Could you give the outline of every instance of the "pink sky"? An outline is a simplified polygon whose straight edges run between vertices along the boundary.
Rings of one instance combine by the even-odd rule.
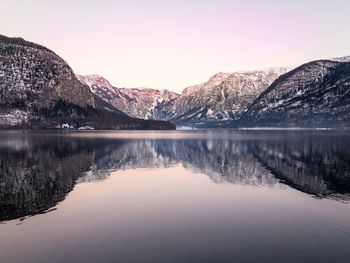
[[[350,2],[341,0],[325,1],[279,1],[275,0],[237,1],[199,1],[195,0],[183,1],[110,1],[106,0],[96,1],[75,1],[29,0],[25,2],[1,0],[0,8],[3,12],[0,18],[1,28],[0,33],[10,36],[20,36],[28,40],[42,44],[53,50],[65,59],[78,74],[100,74],[117,87],[140,87],[165,88],[180,92],[186,87],[206,81],[212,75],[221,71],[229,72],[243,70],[259,69],[268,67],[298,65],[314,59],[350,55]]]

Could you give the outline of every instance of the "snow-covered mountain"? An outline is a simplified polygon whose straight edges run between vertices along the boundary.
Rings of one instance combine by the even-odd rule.
[[[175,102],[170,121],[182,125],[192,125],[209,122],[216,122],[239,119],[242,113],[246,111],[255,98],[271,84],[276,79],[282,74],[287,72],[289,68],[274,68],[265,70],[228,73],[219,73],[213,76],[206,82],[202,84],[186,88]]]
[[[89,86],[92,92],[105,101],[133,117],[145,119],[164,120],[168,119],[168,109],[172,108],[174,101],[178,98],[179,94],[166,90],[160,90],[148,88],[134,88],[130,89],[113,87],[107,80],[100,76],[96,75],[89,75],[87,76],[77,75],[77,78],[83,83]]]
[[[54,52],[43,46],[17,38],[11,38],[0,35],[0,128],[54,128],[66,123],[75,128],[91,126],[97,128],[162,129],[175,128],[171,123],[156,121],[161,120],[169,121],[177,125],[205,127],[262,126],[339,126],[350,125],[350,91],[350,56],[310,62],[291,71],[287,68],[273,68],[265,70],[227,73],[219,73],[211,77],[207,82],[187,88],[180,94],[167,90],[160,90],[145,88],[136,88],[130,89],[113,87],[106,79],[96,75],[86,76],[76,76],[68,64]]]
[[[320,60],[307,63],[291,71],[277,79],[273,84],[256,99],[244,116],[242,121],[247,125],[262,126],[273,126],[310,127],[350,126],[350,63],[327,60]]]
[[[308,63],[296,69],[286,68],[272,68],[264,70],[227,73],[219,73],[211,77],[207,82],[186,88],[180,95],[166,90],[159,90],[143,88],[130,89],[113,87],[108,81],[98,76],[77,76],[80,81],[90,87],[93,92],[102,99],[130,115],[139,118],[169,121],[179,126],[218,127],[229,127],[262,125],[267,126],[271,125],[276,126],[316,126],[326,122],[330,125],[343,126],[349,115],[349,102],[346,98],[348,90],[348,83],[347,79],[350,74],[345,64],[350,61],[350,56],[318,61]]]
[[[113,87],[107,80],[100,76],[95,75],[85,76],[77,75],[77,78],[83,83],[89,86],[92,92],[107,102],[131,116],[145,119],[168,120],[179,125],[193,125],[197,123],[214,121],[217,122],[238,119],[239,117],[262,91],[268,87],[278,76],[288,71],[288,68],[275,68],[266,70],[246,72],[228,73],[218,73],[202,84],[186,88],[180,95],[176,93],[166,90],[159,90],[147,88],[121,88]]]

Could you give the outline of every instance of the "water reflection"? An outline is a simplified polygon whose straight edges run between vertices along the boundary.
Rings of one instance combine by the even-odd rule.
[[[240,139],[230,138],[213,139],[212,134],[210,139],[179,138],[175,139],[130,139],[106,138],[102,136],[77,137],[59,134],[2,133],[0,141],[0,221],[13,219],[44,212],[64,199],[77,182],[83,182],[104,180],[112,171],[139,168],[165,168],[179,164],[188,169],[208,175],[216,183],[226,183],[259,186],[274,186],[283,183],[303,192],[316,196],[347,200],[350,192],[350,157],[349,138],[345,135],[299,133],[287,134],[275,134],[257,133]]]

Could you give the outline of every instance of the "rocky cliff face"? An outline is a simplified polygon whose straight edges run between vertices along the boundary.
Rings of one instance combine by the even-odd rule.
[[[256,99],[243,118],[244,124],[248,125],[261,126],[319,127],[346,126],[350,126],[350,63],[346,63],[333,61],[321,60],[305,64],[291,71],[277,79],[273,84]]]
[[[153,129],[174,128],[173,125],[162,122],[156,122],[148,123],[142,120],[134,119],[94,95],[89,88],[78,80],[72,70],[66,62],[52,51],[40,45],[26,41],[20,38],[10,38],[0,35],[0,128],[54,128],[66,123],[70,127],[76,128],[81,127],[90,127],[108,129],[130,128],[134,129]]]

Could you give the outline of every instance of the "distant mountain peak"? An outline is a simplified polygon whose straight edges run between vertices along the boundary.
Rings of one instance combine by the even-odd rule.
[[[102,85],[107,87],[114,88],[110,83],[108,80],[101,76],[96,74],[92,74],[94,75],[76,75],[77,79],[84,84],[90,87],[90,89],[92,85]]]
[[[236,72],[220,72],[212,76],[208,81],[198,85],[186,88],[174,104],[174,113],[169,120],[181,125],[192,125],[196,123],[217,122],[232,120],[236,120],[249,106],[257,96],[271,84],[276,79],[282,74],[287,72],[289,68],[270,68],[265,70],[246,71]]]
[[[104,78],[98,75],[93,75],[85,76],[77,75],[77,77],[81,82],[89,87],[91,91],[103,100],[108,103],[119,109],[121,109],[130,116],[137,118],[163,120],[167,118],[162,115],[161,109],[166,105],[176,99],[180,95],[176,93],[165,89],[159,90],[145,87],[131,88],[118,88],[113,86]]]

